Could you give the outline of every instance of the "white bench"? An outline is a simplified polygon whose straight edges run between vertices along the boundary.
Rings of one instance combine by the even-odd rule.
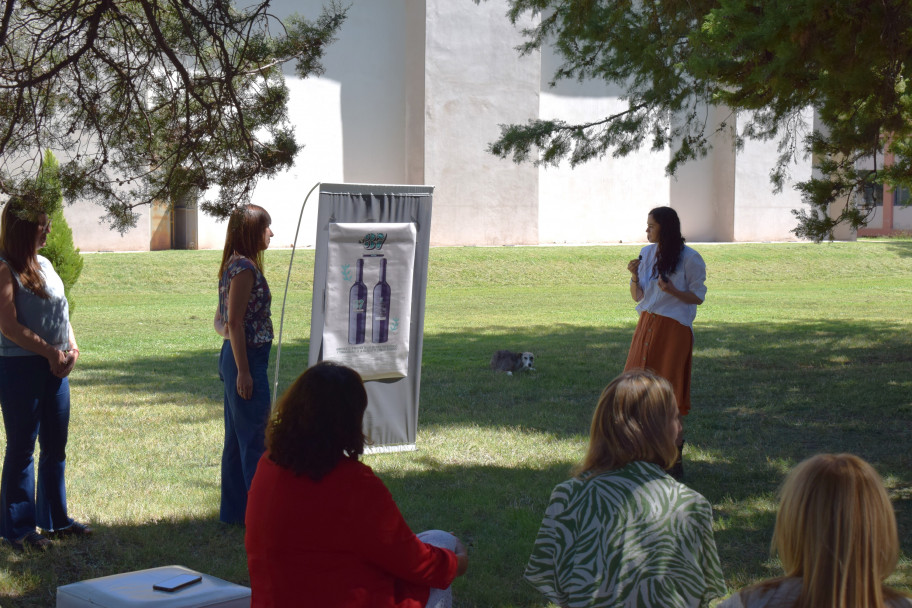
[[[178,608],[250,608],[251,592],[249,588],[229,582],[179,566],[165,566],[150,569],[107,576],[78,582],[57,587],[56,608],[153,608],[157,607]],[[171,592],[152,589],[154,585],[181,574],[195,574],[203,579],[199,582]]]

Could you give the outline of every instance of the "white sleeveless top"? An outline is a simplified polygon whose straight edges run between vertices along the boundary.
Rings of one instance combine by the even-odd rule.
[[[0,257],[0,261],[6,263],[16,282],[14,299],[18,322],[35,333],[51,345],[61,350],[66,350],[69,342],[69,318],[68,303],[64,293],[64,284],[49,260],[39,255],[37,257],[44,280],[45,289],[49,295],[48,299],[41,298],[23,285],[18,274],[4,258]],[[8,357],[15,356],[37,356],[35,353],[19,346],[0,333],[0,356]]]

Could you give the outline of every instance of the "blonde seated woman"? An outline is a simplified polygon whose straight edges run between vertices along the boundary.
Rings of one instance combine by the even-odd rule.
[[[645,370],[631,370],[620,375],[604,389],[593,416],[588,451],[572,479],[555,486],[525,572],[525,578],[549,600],[563,608],[694,608],[708,606],[711,600],[727,593],[712,532],[712,508],[703,496],[672,478],[667,472],[679,456],[676,443],[681,427],[674,392],[669,381]]]
[[[880,477],[868,463],[851,454],[820,454],[803,461],[788,474],[780,493],[780,503],[772,543],[772,551],[778,554],[787,575],[758,583],[745,589],[719,604],[719,608],[912,608],[912,599],[897,591],[884,586],[884,580],[895,570],[899,555],[899,545],[894,511]]]

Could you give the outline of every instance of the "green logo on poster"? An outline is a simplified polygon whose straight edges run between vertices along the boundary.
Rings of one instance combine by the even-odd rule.
[[[370,250],[380,250],[385,242],[388,234],[382,233],[368,233],[361,239],[358,242],[364,245],[365,249]]]

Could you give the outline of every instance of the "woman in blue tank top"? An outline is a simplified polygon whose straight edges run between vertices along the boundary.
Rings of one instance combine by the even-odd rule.
[[[68,376],[78,360],[79,352],[69,318],[63,283],[48,260],[37,253],[45,244],[52,225],[47,214],[31,211],[19,200],[14,198],[5,204],[0,221],[0,323],[0,404],[7,441],[0,484],[0,535],[18,551],[28,548],[46,550],[53,542],[47,537],[84,536],[93,532],[88,526],[75,521],[68,516],[64,476],[70,405]],[[41,447],[36,485],[33,457],[36,439],[40,440]]]

